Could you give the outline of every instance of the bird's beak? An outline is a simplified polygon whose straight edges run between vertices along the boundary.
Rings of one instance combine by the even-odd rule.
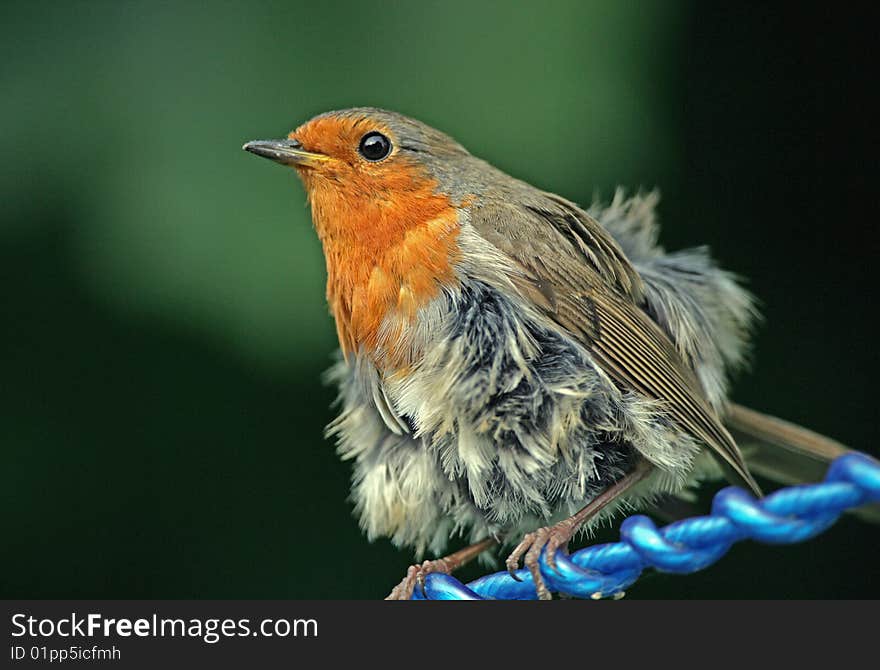
[[[252,141],[242,145],[244,150],[289,166],[313,166],[329,159],[327,155],[309,152],[302,149],[302,145],[296,140],[289,139],[281,140],[266,140]]]

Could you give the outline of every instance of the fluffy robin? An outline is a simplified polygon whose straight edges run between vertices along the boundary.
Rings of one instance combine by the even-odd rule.
[[[366,535],[440,556],[452,534],[465,534],[474,544],[447,557],[413,565],[389,597],[407,599],[427,572],[452,570],[499,542],[516,545],[506,564],[513,573],[523,558],[541,598],[550,598],[537,563],[545,550],[549,564],[576,532],[616,508],[677,492],[703,476],[720,475],[761,495],[750,470],[785,481],[806,477],[811,465],[841,453],[841,445],[796,427],[727,402],[729,374],[743,363],[755,310],[753,298],[701,248],[668,254],[658,245],[652,194],[583,209],[568,200],[515,179],[473,155],[447,135],[409,117],[370,107],[322,113],[280,140],[249,142],[245,150],[294,168],[305,186],[327,265],[327,299],[336,324],[342,356],[329,375],[339,388],[341,412],[329,428],[342,457],[353,462],[352,499]],[[747,463],[731,430],[758,447]]]

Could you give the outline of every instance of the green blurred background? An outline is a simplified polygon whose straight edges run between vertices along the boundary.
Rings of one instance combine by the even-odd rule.
[[[807,425],[877,454],[874,384],[878,371],[874,331],[876,195],[864,130],[872,124],[862,105],[871,70],[871,45],[857,30],[861,19],[800,8],[797,16],[717,8],[708,3],[546,1],[527,5],[471,2],[198,2],[5,2],[0,10],[0,295],[3,307],[0,355],[0,520],[0,597],[218,598],[376,598],[385,594],[413,558],[384,541],[368,544],[350,515],[347,469],[322,436],[333,394],[318,380],[336,345],[323,297],[323,261],[296,175],[241,151],[243,141],[281,135],[318,112],[356,105],[386,106],[429,122],[512,174],[586,204],[597,193],[609,197],[615,184],[662,188],[663,241],[669,248],[708,243],[727,267],[748,277],[767,318],[757,337],[754,370],[736,383],[736,399]],[[878,597],[878,529],[847,518],[819,539],[794,547],[737,546],[719,565],[691,577],[649,576],[630,590],[630,597]]]

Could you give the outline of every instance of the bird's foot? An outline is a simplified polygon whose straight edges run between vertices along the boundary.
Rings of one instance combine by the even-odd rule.
[[[570,517],[552,526],[540,528],[533,532],[525,534],[522,540],[514,549],[506,561],[507,570],[514,579],[520,579],[514,574],[519,568],[520,560],[524,558],[524,564],[532,576],[538,598],[542,600],[552,600],[552,595],[547,587],[540,570],[540,559],[542,552],[546,552],[546,563],[552,569],[556,569],[556,552],[561,549],[567,552],[568,545],[577,527]]]
[[[410,600],[417,585],[424,594],[425,577],[429,574],[434,573],[451,574],[453,568],[445,558],[433,560],[427,560],[420,564],[411,565],[408,569],[406,575],[397,586],[395,586],[385,600]]]
[[[405,577],[390,593],[385,600],[410,600],[414,591],[417,584],[424,595],[425,578],[428,574],[435,573],[450,574],[455,570],[466,564],[491,547],[497,544],[497,540],[493,537],[489,537],[461,549],[443,558],[425,561],[423,563],[410,566]]]

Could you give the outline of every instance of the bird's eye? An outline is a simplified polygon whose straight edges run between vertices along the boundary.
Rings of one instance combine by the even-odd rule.
[[[374,162],[383,160],[390,154],[392,147],[391,141],[386,136],[378,132],[374,131],[365,135],[361,140],[359,147],[359,153],[366,159]]]

